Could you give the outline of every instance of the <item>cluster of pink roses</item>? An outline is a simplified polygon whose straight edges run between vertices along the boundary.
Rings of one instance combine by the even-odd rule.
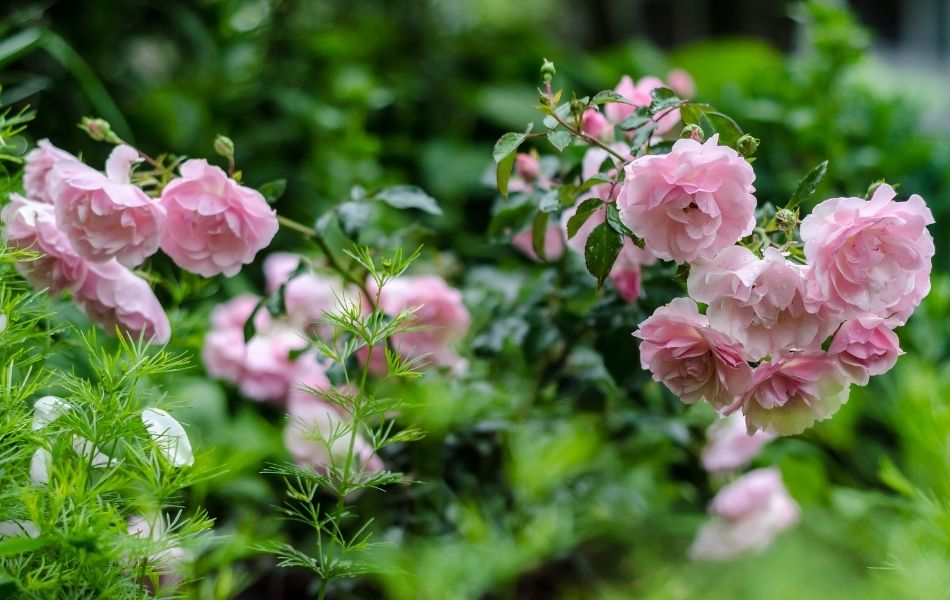
[[[143,159],[136,149],[119,144],[109,156],[103,173],[86,165],[76,157],[43,140],[25,157],[24,182],[26,197],[14,194],[0,215],[4,225],[4,239],[10,245],[39,252],[40,258],[18,266],[25,277],[37,288],[46,288],[52,294],[71,292],[77,305],[96,323],[110,333],[117,327],[156,343],[166,343],[171,335],[167,315],[145,279],[131,271],[160,249],[180,267],[207,277],[223,274],[231,277],[268,245],[278,229],[275,211],[269,207],[261,194],[232,180],[225,172],[203,160],[186,160],[179,168],[180,175],[164,186],[160,198],[151,198],[131,180],[132,167]]]
[[[324,313],[338,311],[342,302],[357,303],[361,310],[368,310],[369,304],[355,287],[346,287],[339,279],[309,270],[295,274],[303,259],[298,254],[273,253],[264,262],[265,286],[270,293],[284,286],[285,314],[273,318],[266,310],[253,311],[262,299],[251,294],[244,294],[216,307],[211,314],[211,329],[205,338],[203,360],[209,375],[234,383],[247,398],[283,405],[293,420],[285,430],[285,442],[298,464],[324,469],[347,452],[348,440],[335,439],[333,429],[347,423],[348,418],[338,406],[313,395],[304,389],[325,390],[331,385],[326,373],[326,367],[314,350],[307,350],[309,335],[332,341],[333,329],[322,321]],[[459,293],[438,276],[400,276],[389,282],[379,295],[379,310],[392,317],[405,310],[413,310],[416,330],[395,335],[392,340],[395,349],[407,358],[426,357],[427,362],[457,370],[465,363],[451,348],[467,331],[471,319]],[[368,471],[379,471],[383,466],[368,441],[358,436],[354,451]],[[377,347],[369,358],[369,367],[375,374],[385,374],[387,368],[383,350]],[[254,313],[254,335],[245,341],[245,324]],[[375,283],[367,281],[368,292],[376,295]],[[366,361],[368,352],[364,349],[359,358]]]
[[[901,353],[893,327],[903,325],[928,291],[934,242],[926,226],[934,222],[930,211],[918,195],[897,203],[895,190],[886,184],[878,187],[869,201],[858,198],[834,198],[821,203],[800,224],[806,264],[793,263],[780,248],[768,246],[760,257],[737,243],[755,227],[754,173],[749,163],[713,136],[703,144],[690,139],[677,140],[670,154],[644,156],[627,165],[625,181],[617,199],[620,217],[655,257],[689,264],[688,295],[660,308],[637,328],[642,365],[686,403],[704,399],[724,414],[741,410],[750,431],[769,430],[782,435],[794,434],[833,414],[847,399],[851,383],[866,384],[869,377],[890,370]],[[696,302],[708,305],[703,315]]]

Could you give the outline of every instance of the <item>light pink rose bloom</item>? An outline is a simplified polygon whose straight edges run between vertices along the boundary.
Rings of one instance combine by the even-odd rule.
[[[56,147],[47,138],[38,142],[36,147],[26,155],[23,174],[23,182],[26,195],[32,200],[47,203],[54,202],[49,192],[49,175],[55,164],[60,161],[80,163],[79,159],[73,155]]]
[[[829,354],[836,356],[840,362],[841,367],[854,383],[862,386],[867,385],[870,376],[883,374],[894,366],[902,352],[899,346],[899,338],[884,322],[880,317],[867,316],[846,321],[837,331],[829,349]]]
[[[284,401],[291,386],[291,378],[295,366],[290,352],[305,348],[307,343],[300,331],[282,326],[275,326],[252,337],[246,344],[244,356],[243,370],[237,384],[242,394],[253,400],[279,402]]]
[[[259,192],[237,183],[218,167],[210,165],[204,160],[193,159],[182,164],[180,168],[181,176],[168,184],[162,193],[161,202],[168,213],[168,222],[161,239],[161,248],[179,267],[206,277],[222,274],[233,276],[239,272],[243,264],[252,262],[256,254],[268,245],[279,229],[276,214]]]
[[[307,388],[314,390],[321,391],[330,389],[331,385],[326,373],[326,367],[318,358],[315,352],[309,351],[299,357],[290,376],[291,385],[287,397],[288,410],[293,413],[297,410],[295,405],[304,405],[316,401],[324,401],[310,392]]]
[[[202,352],[203,362],[208,373],[212,376],[236,384],[240,382],[245,371],[246,344],[244,338],[244,326],[261,298],[250,294],[243,294],[215,307],[211,314],[211,329],[206,335]],[[254,323],[256,331],[267,331],[272,325],[272,320],[267,310],[261,309],[255,314]]]
[[[740,341],[751,360],[759,360],[765,356],[800,350],[817,350],[838,324],[821,305],[809,301],[805,275],[805,267],[788,262],[776,248],[767,248],[761,261],[748,249],[733,245],[719,253],[714,259],[693,263],[687,283],[690,297],[709,305],[707,312],[711,325]]]
[[[746,392],[730,410],[741,408],[750,432],[758,430],[769,430],[783,436],[801,433],[816,422],[829,418],[848,400],[851,382],[841,369],[837,358],[827,353],[792,354],[771,362],[759,364],[753,372],[752,380]]]
[[[0,220],[4,222],[3,238],[9,246],[41,253],[37,259],[16,264],[18,271],[37,289],[48,289],[50,293],[55,295],[67,290],[76,290],[83,284],[87,273],[86,261],[74,251],[66,235],[57,227],[53,206],[47,203],[32,201],[12,193],[11,200],[0,212]]]
[[[656,259],[647,251],[638,247],[629,239],[625,239],[623,247],[608,276],[609,279],[620,296],[627,302],[634,302],[638,300],[641,294],[642,267],[654,263]]]
[[[619,124],[639,107],[645,107],[650,105],[652,101],[651,93],[654,89],[665,87],[662,81],[655,77],[649,76],[644,77],[635,84],[631,78],[625,75],[621,79],[614,91],[628,100],[631,104],[621,103],[610,103],[605,105],[604,110],[608,121],[613,124]],[[680,112],[677,108],[659,113],[659,119],[653,117],[657,124],[656,133],[662,135],[670,131],[680,120]]]
[[[451,287],[440,277],[433,275],[400,276],[388,282],[381,292],[378,308],[385,314],[395,316],[403,311],[415,309],[412,324],[421,330],[394,335],[392,339],[394,347],[404,356],[413,358],[425,355],[430,364],[449,367],[455,371],[463,370],[467,363],[453,349],[454,344],[466,335],[470,324],[470,315],[462,301],[461,291]],[[367,282],[367,290],[375,296],[378,288],[370,277]],[[374,372],[379,373],[386,369],[380,369],[386,362],[378,363],[374,360]],[[381,348],[373,351],[376,361],[384,356]]]
[[[106,263],[88,263],[88,272],[83,284],[74,294],[75,303],[85,312],[89,319],[111,335],[117,327],[133,336],[142,335],[146,341],[155,344],[164,344],[169,341],[171,333],[169,321],[160,303],[146,281],[114,260]]]
[[[752,372],[739,345],[726,335],[711,328],[706,316],[699,314],[695,302],[687,298],[678,298],[659,308],[648,318],[643,321],[633,335],[641,339],[640,358],[643,368],[650,371],[654,380],[662,383],[685,403],[691,403],[703,398],[718,410],[728,407],[745,391]]]
[[[514,168],[514,173],[524,181],[531,182],[538,180],[541,176],[541,168],[538,159],[533,155],[525,153],[517,153]]]
[[[743,554],[760,552],[769,547],[777,535],[796,524],[799,519],[799,507],[786,490],[776,468],[754,470],[721,489],[709,506],[711,518],[700,530],[690,550],[691,557],[696,560],[728,560]]]
[[[563,255],[565,248],[565,244],[564,235],[559,225],[554,224],[547,227],[545,234],[544,245],[545,261],[550,262],[560,259]],[[535,254],[533,246],[533,232],[530,228],[516,235],[512,240],[512,245],[530,259],[537,262],[541,262],[540,258]]]
[[[896,193],[890,185],[880,185],[868,202],[858,198],[835,198],[822,202],[802,221],[801,234],[807,259],[820,296],[827,304],[840,311],[843,319],[872,314],[882,317],[892,326],[904,324],[930,288],[931,260],[935,252],[934,241],[926,226],[935,222],[931,212],[920,196],[914,195],[904,202],[894,202]]]
[[[311,468],[322,473],[333,471],[341,474],[349,448],[352,431],[349,417],[343,414],[338,406],[310,395],[296,397],[288,405],[290,420],[284,430],[285,445],[298,465]],[[354,461],[351,465],[351,476],[357,478],[382,471],[385,467],[372,446],[361,433],[357,432],[353,448]]]
[[[290,275],[296,270],[303,258],[299,255],[288,253],[272,253],[264,262],[264,269],[267,291],[272,292],[285,283],[284,299],[288,320],[292,323],[323,338],[330,338],[333,334],[333,327],[324,321],[325,312],[338,312],[343,302],[356,302],[360,294],[353,288],[346,288],[337,278],[310,271],[304,272],[290,280]]]
[[[694,96],[696,92],[696,87],[695,82],[691,75],[685,70],[677,68],[672,70],[667,74],[666,79],[671,89],[681,98],[690,98]]]
[[[592,198],[599,198],[606,203],[615,201],[621,189],[621,184],[603,183],[592,186],[589,192],[579,197],[576,205],[562,213],[561,224],[568,248],[583,255],[588,237],[595,227],[604,222],[606,217],[606,206],[594,212],[577,231],[573,237],[567,239],[567,230],[568,222],[576,213],[577,208],[585,201]],[[594,147],[587,150],[582,161],[582,178],[585,182],[600,173],[606,162],[608,166],[604,174],[612,178],[617,172],[617,158],[603,149]],[[625,143],[616,143],[611,146],[613,150],[623,156],[629,156],[631,149]]]
[[[748,433],[745,421],[740,413],[735,412],[716,421],[706,430],[707,442],[702,451],[701,460],[705,469],[710,472],[731,471],[743,468],[754,458],[765,444],[775,439],[776,435],[770,432],[758,431],[752,434]]]
[[[57,223],[67,235],[78,254],[93,262],[106,262],[114,258],[122,265],[132,267],[139,265],[158,250],[160,236],[166,220],[165,210],[158,202],[151,199],[140,189],[129,182],[129,170],[132,163],[139,160],[137,151],[129,146],[117,146],[110,155],[107,165],[108,177],[84,164],[74,161],[61,161],[56,163],[50,175],[50,194],[53,199]]]
[[[583,113],[581,131],[587,135],[596,139],[612,139],[614,132],[614,128],[603,114],[595,108],[589,108]]]
[[[659,258],[679,262],[692,262],[702,258],[712,258],[720,251],[752,232],[755,224],[754,214],[756,199],[752,194],[755,175],[750,164],[731,148],[718,145],[718,133],[702,144],[690,139],[679,139],[667,155],[649,155],[638,158],[626,167],[626,178],[617,201],[621,219],[639,237],[645,240],[647,248]]]

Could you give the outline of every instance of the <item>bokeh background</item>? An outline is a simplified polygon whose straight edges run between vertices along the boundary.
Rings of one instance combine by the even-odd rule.
[[[393,572],[342,589],[355,597],[472,598],[941,598],[950,588],[950,283],[946,244],[950,218],[950,1],[822,2],[675,0],[417,0],[28,1],[18,0],[0,8],[0,103],[32,106],[39,114],[28,133],[101,162],[107,151],[74,126],[86,114],[106,118],[121,136],[146,151],[208,157],[219,132],[234,138],[239,166],[251,186],[284,177],[289,184],[277,210],[306,223],[350,194],[350,188],[412,182],[438,198],[446,214],[422,220],[407,241],[425,241],[426,259],[464,284],[477,321],[471,344],[493,381],[463,385],[437,380],[417,386],[418,420],[430,434],[410,458],[426,482],[406,497],[364,500],[389,528],[379,534],[400,544],[401,551],[379,554]],[[549,314],[516,311],[561,283],[503,246],[487,245],[485,235],[496,194],[486,182],[494,139],[533,120],[542,56],[558,65],[557,84],[580,95],[613,87],[622,74],[662,76],[675,67],[686,69],[697,82],[697,97],[733,116],[762,141],[755,164],[759,199],[780,204],[807,170],[828,158],[830,168],[816,198],[862,194],[880,178],[926,198],[936,217],[937,252],[932,294],[901,334],[905,355],[896,370],[855,391],[840,415],[805,435],[768,446],[757,463],[778,465],[805,514],[802,524],[767,553],[721,567],[689,563],[684,554],[711,489],[695,460],[708,414],[676,408],[641,372],[625,331],[599,341],[601,354],[558,366],[556,396],[530,406],[511,397],[543,388],[530,352],[549,343],[538,331]],[[279,415],[237,398],[196,371],[173,392],[195,405],[188,416],[199,446],[210,447],[229,471],[213,484],[198,486],[189,502],[207,504],[223,538],[211,543],[199,560],[194,597],[291,597],[312,585],[303,573],[279,570],[252,545],[266,536],[296,536],[268,510],[280,501],[280,484],[258,475],[263,462],[282,455]],[[260,285],[254,268],[220,288],[221,297]],[[501,332],[487,325],[496,314],[514,315]],[[274,247],[295,248],[299,240],[281,232]],[[608,317],[593,316],[586,325],[609,327]],[[200,327],[193,324],[193,349],[200,347]],[[527,339],[509,337],[523,325]]]

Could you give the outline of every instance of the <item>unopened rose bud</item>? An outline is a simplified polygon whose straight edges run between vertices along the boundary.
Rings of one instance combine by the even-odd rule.
[[[759,140],[751,135],[745,134],[738,139],[737,144],[737,151],[742,155],[746,157],[754,155],[757,150],[759,144]]]
[[[775,216],[776,222],[780,227],[788,229],[796,227],[798,224],[798,216],[795,211],[783,208],[783,209],[778,210]]]
[[[540,71],[542,75],[545,82],[550,82],[556,73],[554,63],[545,58]]]
[[[516,155],[515,172],[517,176],[521,177],[524,181],[529,182],[536,180],[540,174],[540,165],[537,159],[532,155],[524,153],[520,153]]]
[[[583,113],[581,129],[583,133],[598,139],[608,137],[613,134],[613,127],[604,116],[597,109],[589,108]]]
[[[80,127],[85,132],[94,140],[99,141],[103,141],[114,144],[122,143],[120,138],[113,132],[109,123],[103,119],[97,118],[83,117]]]
[[[704,142],[704,134],[701,128],[695,124],[688,124],[683,127],[680,137],[691,139],[698,142]]]
[[[228,137],[223,135],[219,135],[215,138],[213,146],[216,153],[226,158],[233,158],[234,154],[234,142]]]

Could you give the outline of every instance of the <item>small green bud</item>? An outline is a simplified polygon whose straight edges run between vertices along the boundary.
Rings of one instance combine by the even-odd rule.
[[[545,58],[540,71],[542,75],[545,82],[550,82],[556,73],[554,63]]]
[[[748,157],[755,154],[759,145],[759,140],[749,134],[745,134],[737,140],[737,151],[743,156]]]
[[[886,183],[885,179],[880,179],[871,183],[868,188],[866,193],[865,198],[870,199],[878,188]],[[897,188],[896,184],[894,187]]]
[[[798,216],[797,211],[784,208],[778,210],[775,216],[776,222],[778,225],[784,229],[791,229],[798,226]]]
[[[698,142],[704,142],[704,134],[701,128],[695,124],[688,124],[683,127],[680,137],[686,139],[691,139]]]
[[[120,144],[121,140],[112,130],[110,124],[103,119],[87,117],[83,117],[79,127],[89,135],[94,141],[103,141],[114,144]]]
[[[229,137],[219,134],[215,139],[213,145],[215,152],[223,157],[230,159],[234,158],[234,143]]]

